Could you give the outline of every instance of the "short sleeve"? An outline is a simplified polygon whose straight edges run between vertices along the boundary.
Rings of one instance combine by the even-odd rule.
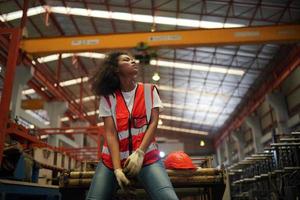
[[[159,112],[163,111],[163,107],[164,108],[161,100],[158,93],[157,89],[154,87],[153,94],[153,108],[157,108],[157,107],[159,108]]]
[[[99,110],[99,114],[98,116],[99,118],[102,117],[112,116],[111,110],[105,97],[103,96],[101,96],[100,99]]]

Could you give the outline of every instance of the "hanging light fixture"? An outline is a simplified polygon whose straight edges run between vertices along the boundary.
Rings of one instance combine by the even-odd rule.
[[[160,79],[160,77],[158,73],[156,71],[152,77],[153,80],[155,81],[159,81]]]
[[[153,32],[157,31],[156,30],[156,24],[154,22],[151,26],[151,27],[150,31]]]
[[[162,125],[163,123],[163,122],[160,118],[158,121],[158,125]]]
[[[159,154],[162,159],[165,155],[165,152],[161,151],[160,150]]]
[[[200,144],[201,147],[205,146],[205,144],[204,140],[202,140],[201,139]]]

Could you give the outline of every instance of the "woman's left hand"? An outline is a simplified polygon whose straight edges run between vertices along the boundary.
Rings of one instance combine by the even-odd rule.
[[[126,167],[123,170],[126,175],[130,177],[135,177],[139,172],[142,166],[144,158],[144,154],[145,154],[142,150],[138,148],[138,149],[129,156],[125,162],[124,166]]]

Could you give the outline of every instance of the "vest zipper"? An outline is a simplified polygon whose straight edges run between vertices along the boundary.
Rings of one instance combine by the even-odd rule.
[[[129,115],[128,124],[128,130],[129,134],[128,139],[129,144],[128,145],[129,151],[129,155],[131,155],[133,150],[132,138],[131,127],[131,114]]]
[[[128,125],[128,132],[129,134],[128,139],[128,143],[129,155],[131,155],[133,150],[132,136],[131,129],[131,113],[128,108],[123,95],[121,91],[120,92],[120,93],[122,97],[124,104],[125,104],[129,114]],[[135,103],[136,95],[137,91],[139,87],[139,85],[135,86],[137,87],[135,91],[133,105],[132,111],[133,111]]]

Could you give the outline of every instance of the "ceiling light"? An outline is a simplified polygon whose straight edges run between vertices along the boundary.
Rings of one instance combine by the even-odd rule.
[[[150,65],[164,67],[176,68],[181,69],[195,70],[202,71],[219,73],[237,75],[241,76],[244,74],[244,70],[236,69],[229,69],[226,67],[217,65],[199,64],[184,63],[180,62],[176,62],[161,60],[150,60]]]
[[[86,57],[90,58],[101,59],[105,58],[105,54],[100,53],[88,52],[83,52],[79,53],[65,53],[61,54],[61,57],[62,59],[70,57],[79,56]],[[46,57],[41,57],[37,59],[39,63],[44,63],[58,60],[59,58],[59,54],[51,54],[53,55],[44,56]]]
[[[105,54],[100,53],[88,52],[84,52],[80,53],[76,53],[77,56],[87,57],[88,58],[103,59],[105,58]]]
[[[42,57],[41,57],[37,59],[39,63],[44,63],[54,61],[59,59],[59,54],[53,54],[48,56]],[[73,53],[63,53],[61,56],[61,58],[65,58],[70,57],[74,55]]]
[[[151,32],[155,32],[156,30],[156,25],[157,24],[153,23],[150,30]]]
[[[89,116],[94,115],[98,113],[99,113],[98,109],[97,111],[90,111],[86,114]]]
[[[159,125],[158,128],[161,129],[174,131],[188,133],[202,135],[208,135],[208,132],[202,131],[191,129],[179,128],[171,126]]]
[[[23,10],[19,10],[17,11],[11,12],[6,14],[2,14],[0,17],[0,20],[4,22],[7,21],[11,21],[13,20],[22,18],[23,12]],[[45,9],[41,6],[36,6],[38,7],[29,8],[27,11],[27,15],[28,17],[40,14],[45,13]]]
[[[36,93],[35,92],[35,90],[33,89],[29,89],[22,91],[22,95],[27,95]]]
[[[78,84],[82,83],[81,82],[81,78],[75,78],[77,79],[73,79],[66,81],[60,82],[60,86],[64,87],[67,86]],[[83,77],[82,80],[84,82],[86,82],[90,79],[87,77]]]
[[[160,150],[159,154],[162,159],[165,155],[165,152],[161,151]]]
[[[69,15],[73,15],[90,17],[99,18],[112,19],[128,21],[133,21],[147,23],[152,23],[168,25],[174,26],[178,26],[198,28],[221,28],[238,27],[242,27],[246,25],[241,24],[225,23],[199,20],[179,18],[160,16],[145,15],[139,14],[134,14],[123,12],[114,12],[102,10],[94,10],[82,8],[77,8],[58,6],[47,6],[47,8],[42,6],[36,6],[38,7],[29,8],[27,12],[27,16],[32,16],[48,12]],[[16,19],[20,19],[24,11],[20,10],[13,12],[9,13],[0,15],[0,20],[4,22],[7,21],[11,21]]]
[[[83,102],[92,101],[90,100],[95,100],[96,98],[96,96],[86,96],[88,97],[83,97],[82,100]],[[80,101],[80,99],[76,99],[75,102],[79,103]]]
[[[204,140],[202,140],[201,139],[200,144],[201,147],[205,146],[205,144]]]
[[[158,73],[157,72],[153,74],[155,75],[152,76],[152,78],[154,81],[159,81],[160,79],[160,77]]]
[[[212,125],[212,123],[206,123],[203,121],[189,119],[180,117],[173,116],[167,115],[159,115],[160,118],[163,119],[175,121],[181,122],[192,123],[197,124],[201,124]],[[217,117],[218,116],[214,117],[217,118]]]
[[[128,13],[116,12],[111,12],[111,18],[121,20],[132,21],[132,14]]]
[[[68,117],[65,117],[61,118],[61,120],[62,122],[69,121],[69,118]]]
[[[97,123],[97,126],[104,126],[104,122],[99,122],[101,123]]]
[[[158,121],[158,125],[162,125],[163,123],[163,122],[160,118]]]
[[[40,137],[41,139],[45,139],[48,138],[49,135],[41,135]]]

